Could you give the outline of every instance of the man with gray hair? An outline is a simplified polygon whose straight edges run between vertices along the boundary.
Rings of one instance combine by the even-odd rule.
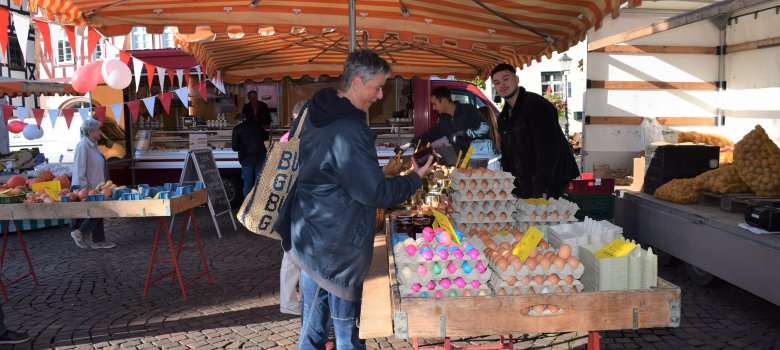
[[[362,288],[372,258],[376,208],[392,207],[409,197],[421,186],[422,178],[430,169],[432,158],[408,175],[386,179],[379,166],[373,135],[365,121],[370,105],[383,97],[383,86],[390,73],[390,65],[372,50],[361,50],[349,54],[345,63],[340,90],[328,88],[319,91],[313,97],[301,131],[299,155],[300,163],[297,182],[290,191],[274,227],[281,236],[284,250],[289,252],[293,261],[301,268],[302,324],[298,349],[325,349],[328,333],[328,323],[332,320],[338,349],[366,349],[358,337],[357,322],[359,318]]]

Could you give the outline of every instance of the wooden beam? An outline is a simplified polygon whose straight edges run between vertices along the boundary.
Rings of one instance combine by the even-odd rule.
[[[366,311],[361,313],[360,319],[359,338],[364,339],[383,337],[390,337],[394,335],[392,315],[391,292],[390,287],[391,283],[388,271],[388,257],[387,236],[383,233],[379,233],[374,238],[373,258],[367,275],[364,283],[362,297],[362,309]]]
[[[713,55],[717,54],[717,47],[706,47],[684,46],[672,46],[650,45],[612,45],[590,51],[591,52],[618,53],[635,54],[654,54],[658,53],[673,54],[708,54]]]
[[[588,44],[588,51],[593,51],[605,47],[629,41],[665,31],[704,20],[723,15],[727,15],[735,11],[771,1],[772,0],[732,0],[713,4],[696,10],[690,11],[644,27],[609,36],[592,42]]]
[[[771,38],[731,45],[727,45],[725,49],[725,53],[734,53],[744,51],[773,47],[780,46],[780,36]]]
[[[716,117],[655,117],[659,124],[671,126],[717,126],[717,122]],[[638,125],[643,121],[644,117],[632,116],[588,116],[586,119],[586,124],[591,125]]]
[[[623,90],[713,90],[717,90],[717,84],[714,82],[670,82],[648,81],[614,81],[592,80],[588,80],[586,88]]]

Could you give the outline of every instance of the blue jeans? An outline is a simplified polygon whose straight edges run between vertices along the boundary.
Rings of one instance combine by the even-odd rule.
[[[242,165],[241,175],[243,182],[243,195],[245,198],[254,186],[263,166],[264,162],[262,159],[258,161],[254,161],[247,164]]]
[[[303,269],[300,278],[300,285],[303,307],[301,315],[302,319],[302,326],[298,346],[298,350],[319,349],[324,349],[328,338],[330,321],[332,320],[336,338],[336,349],[342,350],[349,349],[366,349],[365,344],[359,340],[357,323],[360,315],[360,301],[351,301],[337,297],[320,287]]]

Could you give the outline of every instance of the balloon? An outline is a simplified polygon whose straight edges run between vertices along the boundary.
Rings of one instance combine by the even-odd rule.
[[[43,128],[39,127],[37,129],[38,134],[36,135],[36,139],[39,139],[43,137],[44,133],[44,132]]]
[[[120,90],[125,88],[130,85],[132,78],[132,74],[129,67],[119,59],[114,58],[105,61],[102,66],[101,74],[106,84],[112,88]]]
[[[83,94],[92,91],[97,85],[102,78],[101,69],[103,61],[99,60],[80,67],[76,70],[71,78],[71,84],[76,91]]]
[[[23,131],[24,127],[28,125],[28,124],[20,120],[12,120],[8,122],[8,128],[7,126],[8,131],[12,133],[17,134]]]
[[[33,140],[38,138],[39,136],[39,129],[40,129],[40,133],[42,137],[42,129],[39,128],[36,124],[27,124],[23,129],[22,133],[25,139],[29,140]]]

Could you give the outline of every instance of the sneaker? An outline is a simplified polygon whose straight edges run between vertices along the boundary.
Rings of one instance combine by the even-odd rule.
[[[84,235],[78,230],[76,230],[71,232],[71,236],[74,240],[76,245],[79,247],[84,249],[89,248],[88,244],[85,242]]]
[[[10,330],[5,330],[7,331],[0,336],[0,344],[18,344],[26,342],[30,340],[30,336],[26,333],[19,332],[15,332]]]
[[[91,245],[92,249],[108,249],[112,248],[116,246],[116,244],[108,242],[102,241],[104,242],[92,242]]]
[[[292,308],[280,307],[280,312],[284,314],[294,315],[299,316],[301,315],[301,309],[299,305],[298,307],[294,308]]]

